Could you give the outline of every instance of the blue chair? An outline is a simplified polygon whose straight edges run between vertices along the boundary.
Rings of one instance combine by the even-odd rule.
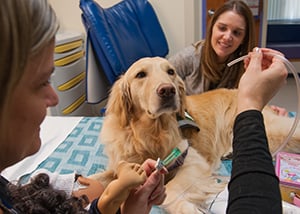
[[[97,103],[104,99],[107,95],[109,89],[119,76],[123,73],[137,60],[143,57],[152,57],[157,56],[164,57],[169,53],[168,44],[166,38],[153,8],[147,0],[124,0],[108,8],[103,8],[93,0],[80,0],[80,7],[82,11],[82,21],[85,27],[87,34],[87,49],[86,53],[87,61],[87,101],[91,103]],[[96,70],[88,66],[97,65]],[[96,60],[96,62],[88,62],[91,60]],[[100,85],[100,91],[94,91],[99,89]],[[89,80],[89,75],[92,76]],[[93,73],[100,72],[100,74]]]

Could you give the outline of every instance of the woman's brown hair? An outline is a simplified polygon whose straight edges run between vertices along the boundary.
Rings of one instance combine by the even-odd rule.
[[[231,54],[227,60],[229,62],[234,59],[246,54],[253,49],[256,43],[255,38],[254,19],[251,11],[247,4],[240,0],[232,0],[227,2],[218,9],[215,12],[211,19],[207,28],[207,35],[202,48],[201,60],[201,67],[204,75],[209,81],[205,87],[207,91],[212,88],[219,88],[224,87],[229,88],[233,88],[237,87],[240,78],[244,71],[243,63],[238,63],[230,67],[225,64],[220,64],[216,62],[217,56],[214,50],[211,43],[212,34],[212,30],[214,25],[218,19],[221,14],[228,11],[233,11],[244,18],[246,25],[246,29],[245,36],[241,45]]]

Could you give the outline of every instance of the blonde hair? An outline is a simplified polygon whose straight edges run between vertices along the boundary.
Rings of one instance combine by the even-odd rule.
[[[0,27],[1,31],[0,36],[0,95],[1,99],[0,104],[0,115],[1,125],[5,122],[4,118],[5,114],[5,109],[8,107],[9,97],[23,75],[25,67],[30,57],[40,52],[43,48],[47,46],[50,42],[54,38],[59,26],[55,13],[49,4],[47,0],[2,0],[0,8]]]
[[[244,71],[243,63],[238,63],[230,67],[230,68],[225,65],[227,64],[221,65],[216,62],[217,55],[213,50],[211,42],[212,32],[213,27],[216,22],[221,14],[228,11],[233,11],[238,14],[244,18],[246,24],[246,28],[245,37],[242,43],[236,51],[231,54],[227,60],[227,62],[246,54],[253,49],[256,43],[255,38],[254,19],[251,11],[247,4],[240,0],[235,0],[227,2],[218,9],[215,12],[209,23],[207,30],[207,35],[203,45],[201,57],[201,63],[203,75],[209,80],[207,84],[211,84],[215,85],[211,88],[221,88],[219,87],[233,88],[237,87],[240,78]],[[211,86],[205,86],[208,91]]]

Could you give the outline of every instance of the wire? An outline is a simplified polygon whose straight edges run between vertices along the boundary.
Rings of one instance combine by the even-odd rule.
[[[299,121],[300,115],[299,116],[300,108],[300,82],[298,74],[295,68],[292,63],[283,56],[281,55],[271,53],[267,53],[265,54],[270,55],[278,58],[282,60],[287,68],[293,75],[296,83],[296,87],[298,98],[297,108],[295,118],[292,126],[287,136],[277,150],[272,153],[272,157],[274,158],[278,152],[280,152],[286,145],[290,140],[294,133],[297,127]],[[248,57],[248,55],[244,55],[228,63],[227,66],[229,67],[236,63],[241,61]]]

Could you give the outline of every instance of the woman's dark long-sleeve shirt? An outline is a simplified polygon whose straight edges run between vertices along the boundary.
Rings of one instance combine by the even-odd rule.
[[[229,197],[227,211],[228,214],[237,213],[254,213],[271,214],[282,213],[282,205],[279,187],[279,181],[276,175],[268,145],[262,113],[255,110],[250,110],[241,113],[236,118],[233,131],[234,135],[233,144],[233,152],[232,173],[230,182],[228,187],[229,191]]]

